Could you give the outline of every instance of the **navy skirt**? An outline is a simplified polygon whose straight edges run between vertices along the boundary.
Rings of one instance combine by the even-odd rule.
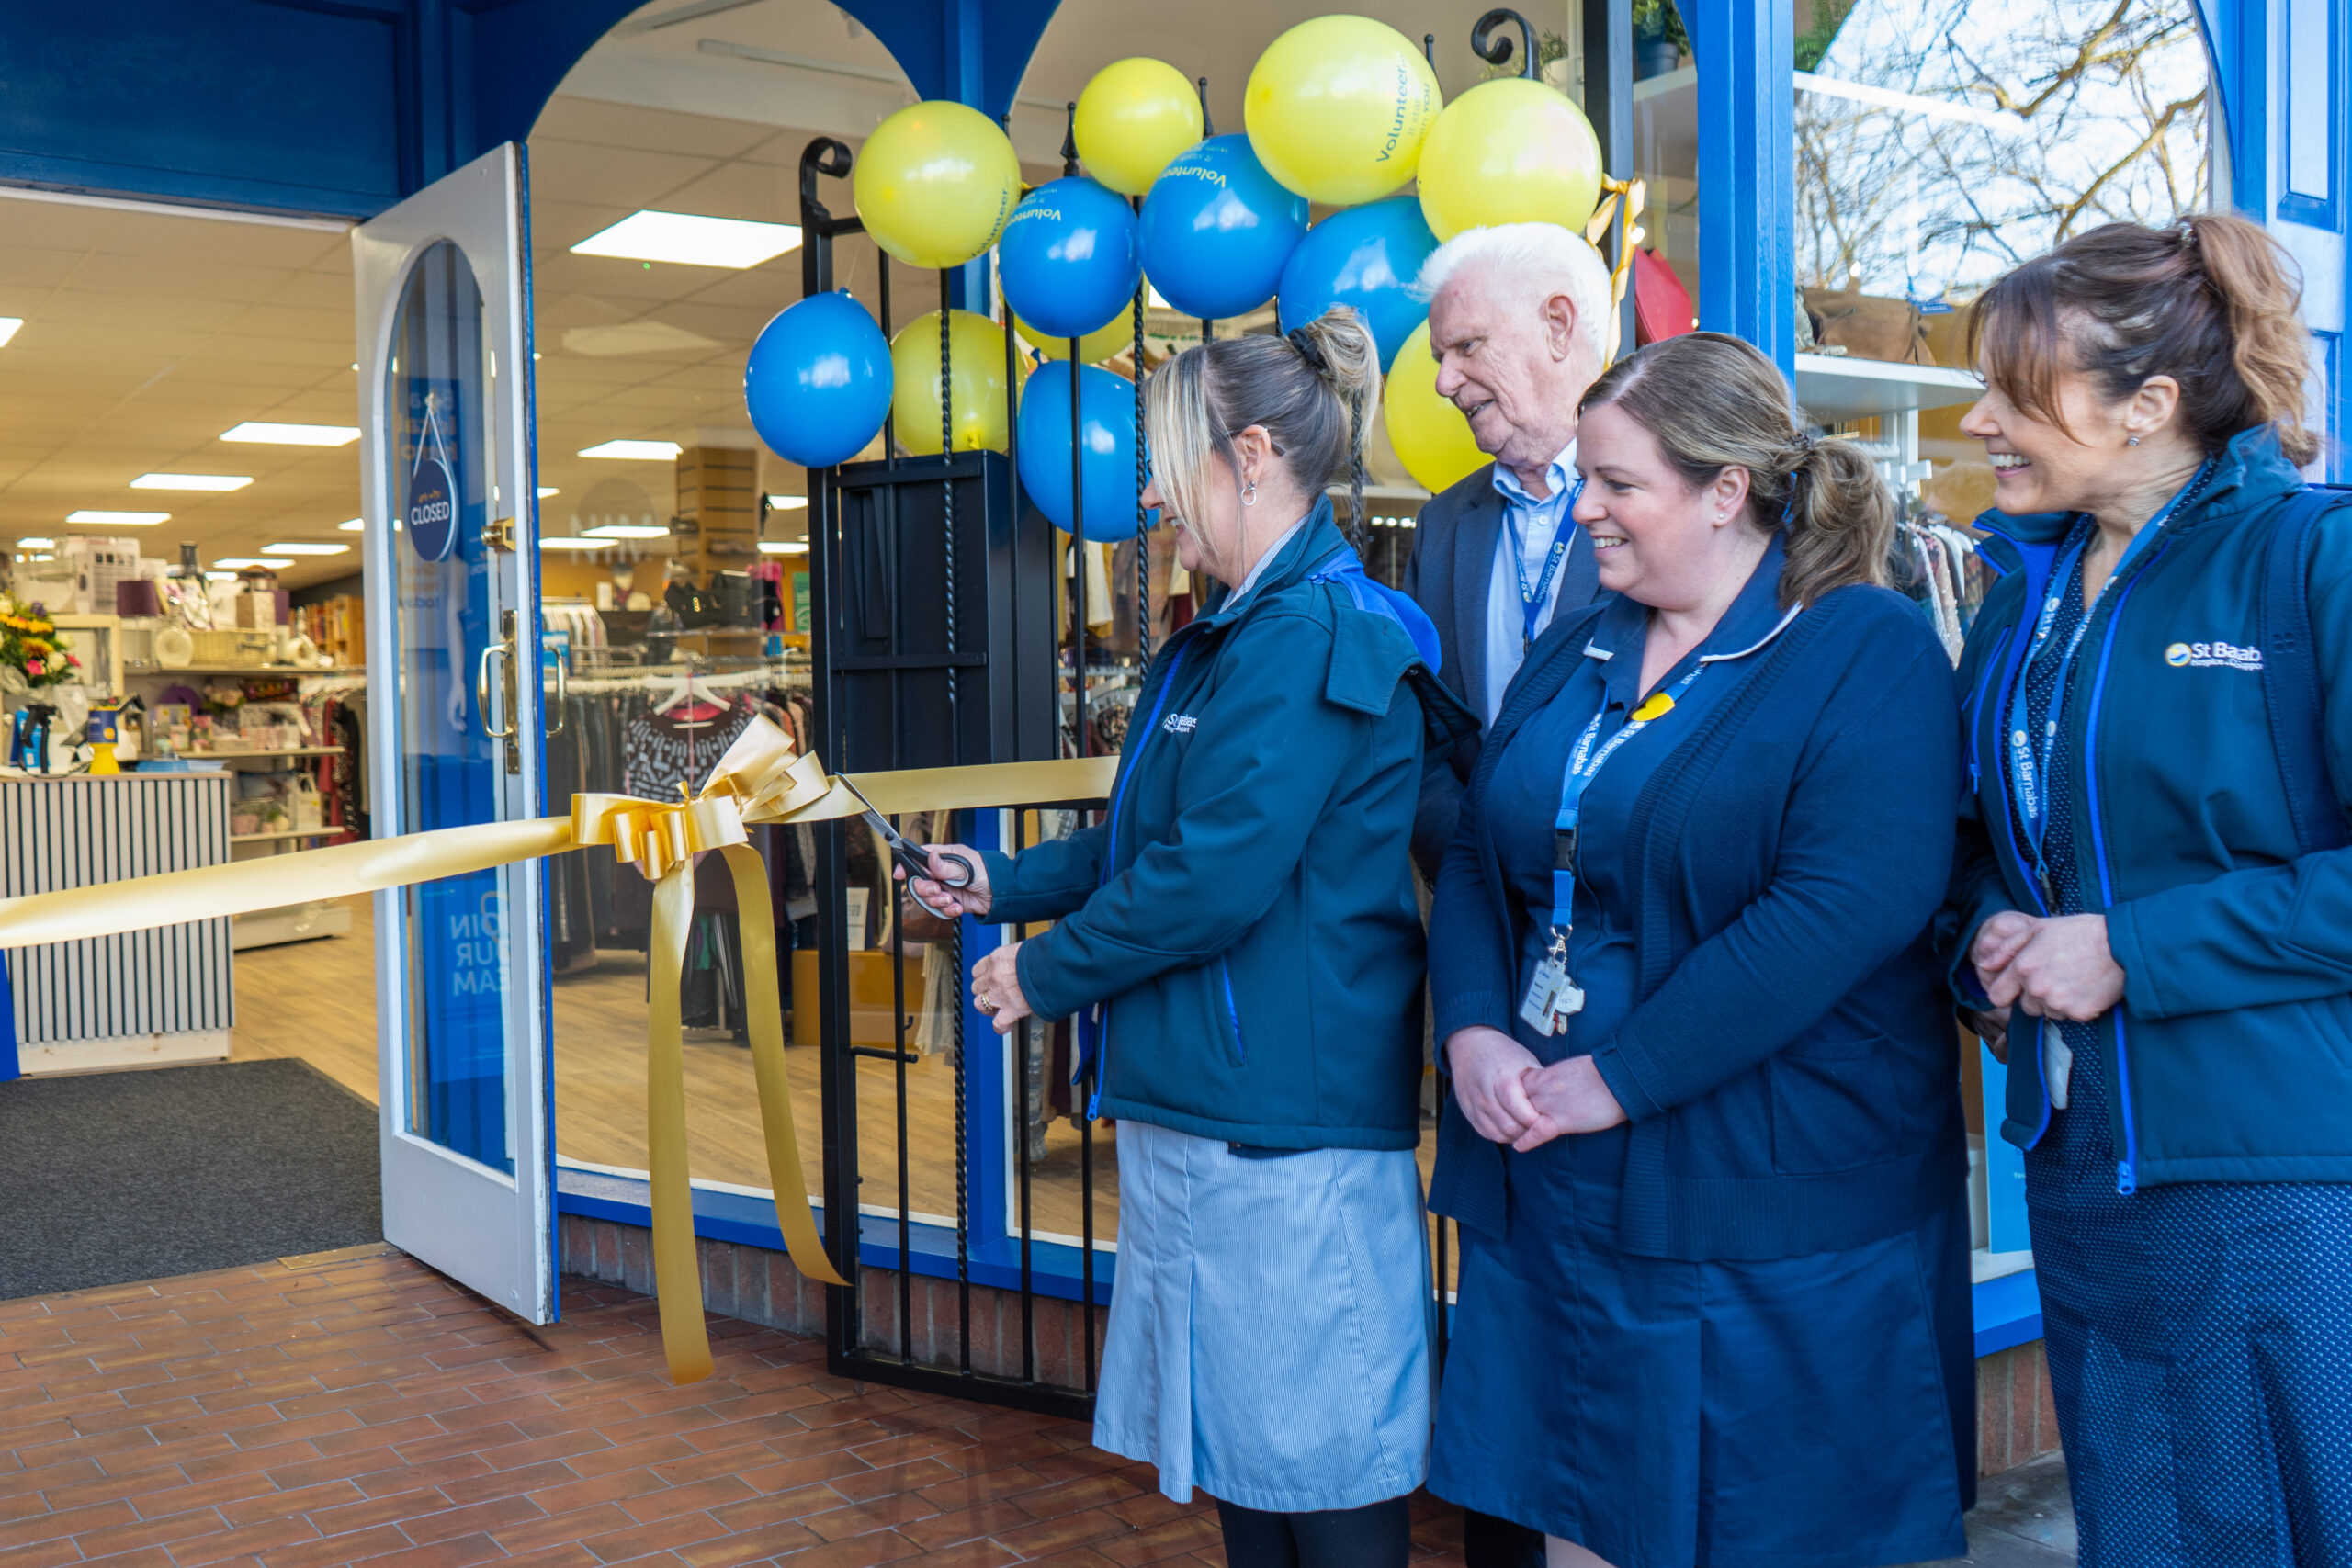
[[[2352,1185],[2189,1183],[2119,1193],[2104,1052],[2087,1030],[2076,1035],[2066,1108],[2027,1159],[2029,1213],[2058,1423],[2076,1510],[2082,1568],[2352,1568]]]
[[[1545,1208],[1574,1207],[1576,1214],[1531,1216],[1515,1202],[1510,1242],[1497,1245],[1464,1230],[1455,1327],[1442,1377],[1430,1487],[1439,1496],[1578,1543],[1619,1568],[1871,1568],[1963,1555],[1962,1513],[1974,1472],[1964,1199],[1916,1229],[1849,1250],[1758,1262],[1686,1262],[1627,1255],[1612,1244],[1617,1188],[1547,1184]]]

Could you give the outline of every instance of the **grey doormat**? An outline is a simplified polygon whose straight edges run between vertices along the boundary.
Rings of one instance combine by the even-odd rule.
[[[0,1300],[205,1271],[382,1240],[377,1111],[300,1060],[271,1059],[0,1082]]]

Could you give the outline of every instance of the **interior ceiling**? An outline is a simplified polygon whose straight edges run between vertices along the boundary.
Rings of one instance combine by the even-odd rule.
[[[761,325],[800,296],[798,252],[742,270],[573,255],[568,247],[641,208],[782,222],[797,221],[798,155],[816,133],[856,142],[912,96],[879,43],[825,0],[656,0],[618,27],[574,67],[530,139],[539,475],[545,531],[572,533],[572,516],[645,507],[665,520],[675,495],[670,464],[579,458],[578,449],[618,437],[751,445],[741,399],[741,361]],[[220,433],[246,419],[350,425],[357,421],[349,242],[345,231],[31,199],[0,199],[0,312],[27,323],[0,355],[0,539],[118,531],[64,523],[74,509],[169,511],[171,522],[134,533],[146,554],[175,557],[179,540],[195,540],[203,559],[254,555],[277,539],[357,544],[335,525],[359,513],[359,451],[222,443]],[[1210,112],[1219,130],[1239,130],[1241,89],[1255,56],[1284,28],[1330,7],[1309,0],[1194,0],[1182,7],[1125,0],[1068,0],[1043,38],[1012,116],[1012,133],[1033,182],[1057,175],[1064,104],[1108,61],[1148,53],[1210,80]],[[1354,0],[1351,7],[1418,36],[1436,32],[1440,79],[1451,96],[1482,74],[1466,39],[1485,0]],[[223,493],[130,491],[130,480],[149,470],[253,476],[246,490]],[[853,239],[839,254],[840,279],[873,305],[877,252]],[[892,276],[899,321],[936,302],[933,276],[899,266]],[[282,571],[293,587],[349,574],[357,548]],[[1567,0],[1526,7],[1539,29],[1570,33]],[[770,456],[762,478],[768,490],[800,493],[803,476]],[[827,182],[829,201],[848,210],[846,182]]]

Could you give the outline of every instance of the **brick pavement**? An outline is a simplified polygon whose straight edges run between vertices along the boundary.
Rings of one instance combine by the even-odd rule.
[[[831,1378],[818,1341],[714,1316],[715,1376],[683,1389],[666,1381],[650,1302],[624,1290],[568,1281],[562,1324],[530,1330],[412,1258],[369,1248],[183,1278],[0,1303],[0,1568],[102,1562],[112,1568],[455,1568],[490,1561],[551,1568],[727,1568],[759,1562],[842,1568],[900,1562],[966,1568],[1037,1562],[1074,1568],[1224,1563],[1208,1506],[1178,1506],[1157,1495],[1153,1471],[1090,1448],[1081,1425]],[[1423,1498],[1417,1505],[1417,1562],[1458,1564],[1456,1517]]]

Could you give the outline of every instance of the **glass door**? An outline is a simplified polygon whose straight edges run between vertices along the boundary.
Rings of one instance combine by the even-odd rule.
[[[507,143],[355,231],[375,819],[391,835],[536,817],[543,812],[542,745],[525,156]],[[378,998],[385,1237],[531,1322],[555,1316],[546,976],[540,935],[543,867],[528,863],[378,893]]]

